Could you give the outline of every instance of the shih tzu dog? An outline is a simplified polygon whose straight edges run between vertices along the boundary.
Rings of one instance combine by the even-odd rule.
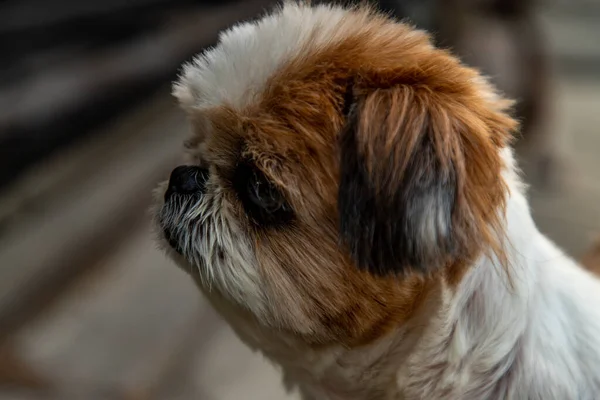
[[[167,253],[196,280],[201,290],[244,342],[280,366],[287,386],[297,387],[305,400],[465,399],[594,399],[600,394],[600,283],[535,229],[509,144],[519,126],[509,114],[511,105],[480,74],[431,44],[428,35],[363,7],[316,6],[288,2],[261,19],[236,26],[222,33],[218,44],[185,66],[173,92],[191,120],[193,135],[186,143],[189,164],[174,169],[169,182],[160,188],[155,220]]]

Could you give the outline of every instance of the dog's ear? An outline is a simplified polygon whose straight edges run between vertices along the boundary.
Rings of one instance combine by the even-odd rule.
[[[462,257],[469,257],[487,242],[493,241],[493,226],[498,224],[499,206],[503,205],[506,189],[500,175],[502,163],[499,148],[505,144],[513,120],[501,113],[491,113],[487,119],[485,107],[470,109],[468,104],[456,102],[451,97],[412,85],[400,85],[389,89],[377,89],[356,96],[348,111],[346,125],[341,137],[340,181],[338,203],[341,238],[359,267],[380,274],[414,271],[428,273]]]

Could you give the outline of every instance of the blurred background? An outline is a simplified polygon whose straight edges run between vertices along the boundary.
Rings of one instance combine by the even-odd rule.
[[[0,0],[0,155],[0,399],[285,399],[275,370],[240,344],[231,332],[205,304],[188,278],[169,263],[153,245],[148,216],[152,188],[177,165],[187,124],[168,91],[181,63],[214,42],[218,31],[237,21],[253,18],[275,2],[268,0],[104,0],[100,2],[73,0]],[[454,49],[467,63],[480,68],[506,93],[519,101],[516,111],[524,126],[515,146],[528,183],[534,216],[541,229],[577,259],[589,249],[600,230],[600,0],[381,0],[377,6],[434,33],[437,44]]]

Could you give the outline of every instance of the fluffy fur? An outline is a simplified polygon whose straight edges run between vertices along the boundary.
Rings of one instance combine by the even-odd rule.
[[[287,3],[257,21],[239,25],[221,34],[218,44],[185,66],[173,92],[189,115],[195,133],[186,144],[190,163],[208,169],[202,191],[191,195],[174,194],[163,202],[164,185],[157,192],[156,223],[167,253],[196,279],[201,290],[245,342],[281,366],[287,386],[299,388],[305,399],[401,399],[566,398],[592,399],[600,390],[600,284],[539,233],[532,220],[508,142],[518,125],[508,114],[510,105],[475,71],[462,65],[448,52],[433,48],[426,34],[362,7],[350,9],[334,6]],[[258,219],[246,195],[256,171],[285,199],[286,218]]]

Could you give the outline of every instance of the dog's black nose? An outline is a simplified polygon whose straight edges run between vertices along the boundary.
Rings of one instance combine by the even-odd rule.
[[[206,188],[206,184],[209,174],[208,170],[197,166],[179,166],[172,171],[167,190],[165,194],[165,201],[174,194],[203,194]]]

